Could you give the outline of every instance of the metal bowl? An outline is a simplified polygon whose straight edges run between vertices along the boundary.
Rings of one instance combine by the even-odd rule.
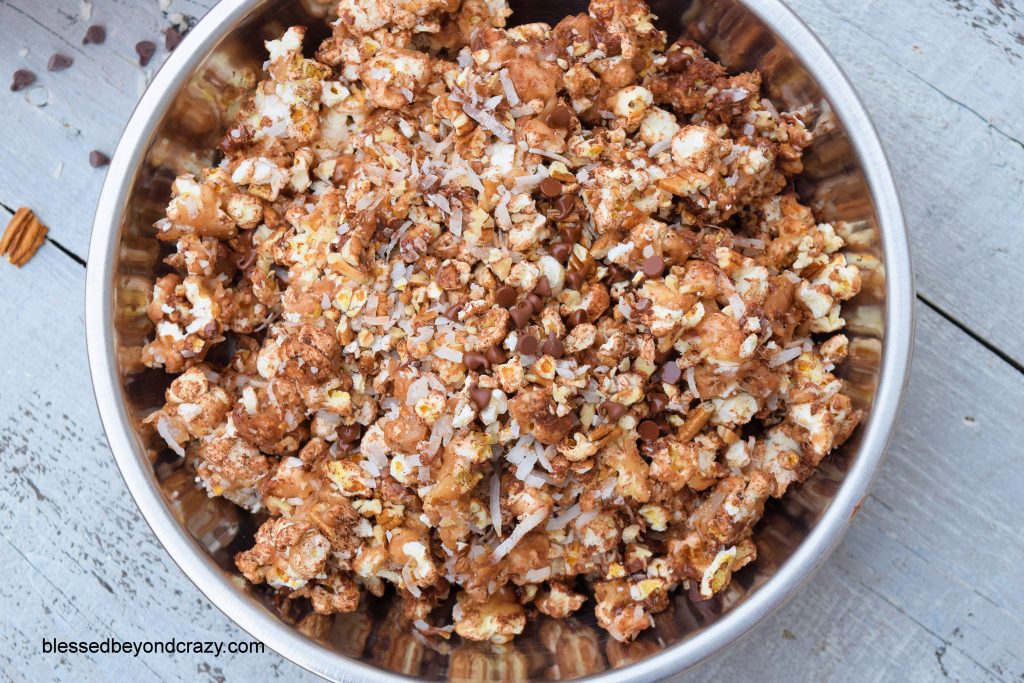
[[[591,617],[531,623],[526,633],[505,647],[453,642],[446,648],[422,642],[385,601],[369,601],[356,613],[330,618],[308,613],[297,601],[283,601],[240,580],[230,558],[251,543],[256,523],[247,513],[197,490],[183,464],[140,427],[141,418],[160,405],[169,377],[141,366],[138,355],[152,328],[144,311],[162,253],[151,226],[162,214],[174,175],[206,165],[239,93],[257,77],[263,58],[262,40],[297,22],[328,32],[322,15],[329,0],[223,0],[200,21],[159,72],[131,117],[113,158],[96,212],[87,275],[87,333],[90,367],[102,421],[122,475],[150,526],[178,565],[215,605],[252,635],[301,666],[333,680],[393,680],[401,676],[440,680],[520,679],[657,680],[694,666],[740,637],[789,597],[840,541],[881,462],[900,406],[909,365],[913,323],[913,294],[907,236],[893,180],[877,135],[847,79],[812,33],[779,0],[657,0],[651,5],[671,39],[683,35],[698,40],[732,71],[759,68],[768,95],[783,108],[812,105],[819,111],[818,138],[806,156],[806,169],[795,187],[822,220],[847,223],[850,255],[864,270],[864,292],[843,309],[852,341],[850,359],[843,369],[856,403],[868,412],[864,423],[841,449],[829,457],[813,478],[770,506],[755,536],[760,558],[736,575],[730,588],[710,602],[697,603],[680,593],[639,642],[626,645],[608,641]],[[515,21],[551,21],[585,9],[585,2],[512,1]]]

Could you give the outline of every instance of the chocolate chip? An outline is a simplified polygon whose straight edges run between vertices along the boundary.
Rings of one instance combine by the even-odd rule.
[[[566,282],[570,289],[579,291],[586,278],[584,274],[580,271],[571,271],[566,274]]]
[[[458,314],[463,308],[464,304],[458,303],[451,306],[445,311],[444,316],[446,318],[453,321],[458,321]]]
[[[515,304],[517,297],[516,289],[513,286],[505,285],[498,288],[495,295],[495,299],[498,305],[504,308],[510,308]]]
[[[662,412],[669,403],[669,399],[667,395],[661,392],[653,392],[647,395],[648,406],[652,415],[656,415]]]
[[[665,414],[660,414],[654,417],[654,421],[658,426],[660,431],[660,435],[664,436],[672,432],[672,427]]]
[[[469,370],[478,372],[488,366],[488,361],[484,355],[476,352],[467,352],[463,354],[463,362]]]
[[[641,439],[647,442],[653,441],[659,437],[661,433],[661,431],[657,423],[651,420],[645,420],[638,425],[638,432]]]
[[[12,91],[19,91],[24,89],[36,82],[36,76],[32,71],[24,69],[20,69],[14,72],[10,89]]]
[[[542,299],[537,295],[532,293],[527,296],[525,300],[531,307],[535,314],[539,313],[543,310],[544,306]]]
[[[652,278],[660,277],[663,273],[666,265],[664,259],[658,256],[650,256],[643,261],[642,268],[643,272],[647,277]]]
[[[104,167],[110,163],[110,157],[106,154],[98,150],[92,150],[89,155],[89,163],[94,168]]]
[[[587,312],[583,309],[577,309],[568,315],[565,320],[566,325],[571,328],[574,328],[589,321]]]
[[[626,270],[620,266],[613,264],[608,268],[608,281],[610,285],[619,282],[632,280],[632,275]]]
[[[527,325],[533,314],[532,308],[526,301],[521,302],[511,309],[510,315],[516,328],[521,329]]]
[[[547,124],[554,128],[566,128],[569,124],[572,118],[572,112],[563,104],[559,103],[547,116]]]
[[[543,346],[543,353],[556,359],[561,359],[564,354],[564,345],[553,333],[549,333],[548,337]]]
[[[157,46],[151,41],[146,40],[138,42],[135,46],[135,50],[139,57],[139,62],[140,66],[146,66],[150,63],[151,59],[155,52]]]
[[[603,416],[610,422],[616,422],[627,412],[627,408],[623,404],[613,401],[605,401],[600,404],[598,408],[599,413]]]
[[[254,265],[257,259],[258,251],[252,244],[253,230],[245,230],[240,233],[237,239],[238,250],[232,254],[232,261],[239,270],[245,271]]]
[[[494,346],[486,351],[486,360],[492,365],[499,365],[505,363],[507,360],[507,356],[503,350],[498,346]]]
[[[183,36],[179,30],[173,26],[167,28],[164,30],[165,42],[165,49],[169,51],[173,50],[181,43]]]
[[[546,297],[551,295],[551,290],[549,281],[546,276],[541,276],[533,290],[533,293],[541,297]]]
[[[572,245],[565,242],[559,242],[552,245],[549,249],[550,255],[558,261],[563,263],[567,261],[572,252]]]
[[[55,53],[50,57],[47,68],[52,72],[62,71],[70,67],[73,63],[73,59],[66,55],[59,53]]]
[[[575,210],[576,204],[576,196],[572,194],[563,194],[555,201],[555,206],[560,213],[556,216],[556,220],[561,220],[565,218]]]
[[[555,178],[548,176],[541,181],[539,187],[542,194],[547,197],[552,199],[561,195],[562,191],[562,184]]]
[[[570,243],[578,243],[582,235],[582,229],[579,225],[573,224],[571,225],[566,225],[559,228],[559,234],[563,242]]]
[[[492,390],[474,385],[470,390],[470,397],[474,404],[480,409],[486,408],[490,401],[492,394]]]
[[[678,383],[682,377],[682,371],[675,361],[667,361],[661,368],[661,380],[665,383],[674,385]]]
[[[693,58],[689,55],[681,50],[676,50],[668,54],[666,64],[669,70],[675,72],[679,72],[685,70],[693,62]]]
[[[104,26],[100,25],[92,25],[87,30],[82,42],[84,44],[103,44],[106,39],[106,30]]]
[[[360,440],[361,429],[359,424],[353,424],[351,425],[344,425],[338,429],[338,437],[341,442],[350,444]]]
[[[517,350],[524,355],[535,355],[540,345],[536,337],[532,335],[527,334],[519,337],[517,345]]]

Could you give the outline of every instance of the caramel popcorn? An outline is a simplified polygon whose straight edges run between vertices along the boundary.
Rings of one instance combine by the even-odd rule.
[[[309,59],[301,26],[269,42],[265,76],[241,106],[221,145],[224,158],[215,168],[178,178],[156,236],[174,245],[148,306],[154,332],[143,362],[178,376],[148,423],[193,470],[199,487],[265,517],[254,546],[235,557],[244,578],[310,604],[317,615],[356,611],[365,592],[380,597],[390,583],[401,598],[401,613],[426,633],[503,644],[523,631],[531,614],[567,618],[594,598],[596,619],[618,642],[635,639],[681,588],[711,598],[757,555],[751,536],[768,500],[804,480],[862,419],[834,371],[849,353],[841,305],[860,291],[862,259],[844,255],[846,228],[819,222],[788,187],[812,138],[809,111],[779,113],[761,93],[759,73],[729,74],[692,41],[668,45],[642,0],[593,0],[588,14],[507,29],[504,0],[341,0],[330,36]]]

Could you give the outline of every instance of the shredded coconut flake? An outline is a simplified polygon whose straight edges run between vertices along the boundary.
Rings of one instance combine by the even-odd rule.
[[[174,437],[168,418],[162,415],[157,421],[156,427],[158,432],[170,448],[180,457],[185,457],[185,451],[182,446],[178,443]]]
[[[526,515],[509,536],[509,537],[496,547],[491,556],[492,562],[496,562],[505,556],[531,531],[543,522],[548,512],[545,506]]]
[[[512,132],[506,127],[491,113],[480,108],[473,104],[467,102],[463,104],[463,109],[467,115],[477,121],[480,125],[505,142],[513,142],[513,137]]]
[[[768,368],[775,368],[799,357],[803,352],[802,347],[796,346],[780,352],[769,359],[768,364]]]
[[[561,162],[568,167],[572,165],[571,161],[562,155],[539,148],[534,147],[530,147],[528,151],[537,155]]]
[[[461,363],[463,359],[463,352],[443,346],[439,346],[434,351],[434,355],[445,360],[455,363]]]
[[[499,79],[510,107],[518,107],[521,101],[514,87],[514,85],[508,73],[508,70],[503,68],[499,72]]]
[[[569,507],[560,515],[556,517],[552,517],[548,522],[546,526],[546,530],[551,531],[558,530],[563,528],[575,519],[580,516],[581,512],[580,505],[577,503]]]

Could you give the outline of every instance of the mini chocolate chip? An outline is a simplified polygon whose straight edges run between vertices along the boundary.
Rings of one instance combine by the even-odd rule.
[[[110,157],[104,153],[98,150],[92,150],[89,155],[89,163],[93,168],[97,168],[108,165],[110,162]]]
[[[561,220],[565,218],[574,211],[576,204],[576,196],[572,194],[563,194],[555,201],[555,206],[560,213],[556,216],[556,220]]]
[[[470,390],[470,397],[474,404],[480,409],[486,408],[490,401],[492,394],[492,390],[474,385]]]
[[[571,271],[566,274],[566,282],[570,289],[579,291],[583,283],[586,279],[585,275],[580,271]]]
[[[559,234],[562,240],[563,241],[569,243],[578,243],[582,235],[582,228],[578,225],[574,224],[572,225],[566,225],[559,228]]]
[[[21,91],[36,82],[36,75],[32,71],[24,69],[20,69],[14,72],[10,89],[12,91]]]
[[[361,429],[359,424],[353,424],[351,425],[344,425],[338,429],[338,436],[340,441],[344,443],[353,443],[359,439],[361,434]]]
[[[559,242],[549,246],[549,251],[552,257],[558,261],[563,263],[567,261],[572,252],[572,245],[565,242]]]
[[[671,358],[674,351],[673,347],[669,347],[668,350],[655,352],[655,365],[662,365]]]
[[[166,28],[164,31],[165,41],[165,49],[169,51],[173,50],[181,43],[183,36],[181,32],[175,27],[171,26]]]
[[[658,256],[650,256],[643,261],[642,268],[643,272],[647,277],[652,278],[660,277],[663,273],[666,265],[664,259]]]
[[[660,435],[661,431],[657,423],[651,420],[645,420],[638,425],[638,432],[641,439],[647,442],[655,441]]]
[[[535,314],[540,313],[544,309],[544,305],[542,299],[534,293],[532,293],[527,296],[525,300],[531,307]]]
[[[665,383],[674,385],[678,383],[682,377],[682,371],[675,361],[667,361],[661,368],[661,380]]]
[[[540,345],[536,337],[532,335],[527,334],[519,337],[517,345],[517,350],[524,355],[535,355]]]
[[[241,232],[237,239],[238,250],[232,254],[232,260],[238,269],[244,271],[248,270],[257,261],[258,251],[252,244],[253,230],[246,230]]]
[[[539,187],[542,194],[547,197],[552,199],[561,195],[562,191],[562,184],[555,178],[548,176],[541,181]]]
[[[139,57],[139,62],[140,66],[147,66],[155,52],[157,46],[151,41],[146,40],[138,42],[135,46],[135,49]]]
[[[561,359],[564,354],[564,344],[553,333],[549,333],[548,337],[543,346],[543,353],[556,359]]]
[[[495,299],[498,305],[504,308],[510,308],[515,304],[517,296],[515,288],[509,285],[505,285],[498,288],[495,295]]]
[[[444,316],[446,318],[453,321],[458,321],[458,314],[463,308],[464,304],[458,303],[451,306],[445,311]]]
[[[669,70],[675,72],[683,71],[685,69],[692,63],[693,59],[691,56],[681,50],[676,50],[668,54],[666,64]]]
[[[623,404],[613,401],[603,401],[598,408],[599,412],[610,422],[616,422],[627,412],[627,408]]]
[[[546,297],[551,295],[551,290],[549,281],[546,276],[541,276],[533,290],[533,293],[541,297]]]
[[[572,118],[572,112],[563,104],[559,103],[547,116],[547,124],[554,128],[566,128],[569,124]]]
[[[483,354],[475,352],[467,352],[463,354],[463,362],[470,371],[479,371],[487,367],[488,363],[486,358]]]
[[[503,350],[498,346],[494,346],[486,351],[486,360],[492,365],[499,365],[505,363],[507,360],[507,356]]]
[[[583,309],[577,309],[568,315],[565,320],[566,325],[571,328],[574,328],[582,324],[589,322],[587,312]]]
[[[70,67],[73,63],[73,59],[66,55],[59,53],[54,53],[49,60],[47,68],[52,72],[62,71]]]
[[[658,426],[662,436],[666,435],[672,432],[672,427],[665,414],[660,414],[653,419]]]
[[[510,315],[517,329],[521,329],[527,325],[533,314],[533,309],[526,301],[521,302],[511,309]]]
[[[106,30],[104,26],[100,25],[92,25],[87,30],[82,42],[84,44],[103,44],[106,39]]]
[[[652,392],[647,396],[647,400],[652,416],[662,412],[669,403],[669,399],[667,395],[661,392]]]
[[[630,273],[619,265],[613,264],[608,268],[608,280],[609,284],[614,284],[618,282],[627,281],[633,279]]]

